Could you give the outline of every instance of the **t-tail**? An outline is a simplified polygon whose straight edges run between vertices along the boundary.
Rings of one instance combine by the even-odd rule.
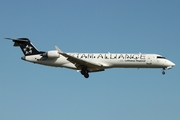
[[[14,42],[14,46],[19,46],[24,54],[25,56],[32,55],[41,54],[45,52],[40,51],[37,49],[36,48],[31,42],[28,38],[14,38],[16,39],[12,38],[4,38],[7,39],[12,40]]]

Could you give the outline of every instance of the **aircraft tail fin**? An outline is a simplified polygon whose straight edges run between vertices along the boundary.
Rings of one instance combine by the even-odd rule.
[[[30,55],[41,54],[45,52],[42,52],[37,49],[36,48],[31,42],[28,38],[16,38],[18,39],[10,38],[4,38],[7,39],[12,40],[14,42],[14,46],[19,46],[24,54],[26,56]]]

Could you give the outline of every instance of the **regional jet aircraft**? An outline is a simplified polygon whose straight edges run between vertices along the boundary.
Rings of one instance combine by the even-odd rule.
[[[31,41],[27,38],[19,38],[15,39],[11,38],[5,38],[11,40],[14,42],[14,46],[19,46],[24,54],[23,58],[22,56],[22,60],[23,60],[34,63],[49,66],[58,67],[62,67],[71,69],[79,71],[85,78],[89,78],[89,73],[94,72],[104,71],[105,69],[114,68],[160,68],[162,69],[162,73],[164,76],[166,68],[167,69],[171,69],[175,64],[169,60],[162,56],[157,54],[144,54],[140,53],[134,54],[114,53],[66,53],[62,51],[56,46],[55,45],[56,50],[46,51],[48,52],[40,51],[31,43]]]

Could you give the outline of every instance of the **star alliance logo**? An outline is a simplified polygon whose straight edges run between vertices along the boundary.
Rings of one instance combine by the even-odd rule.
[[[27,54],[32,54],[32,48],[34,48],[28,45],[23,49],[26,55]]]

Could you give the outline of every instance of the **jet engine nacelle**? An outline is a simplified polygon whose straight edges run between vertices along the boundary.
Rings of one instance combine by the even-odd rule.
[[[60,56],[58,52],[56,51],[49,51],[47,52],[42,54],[41,56],[49,58],[59,58]]]

